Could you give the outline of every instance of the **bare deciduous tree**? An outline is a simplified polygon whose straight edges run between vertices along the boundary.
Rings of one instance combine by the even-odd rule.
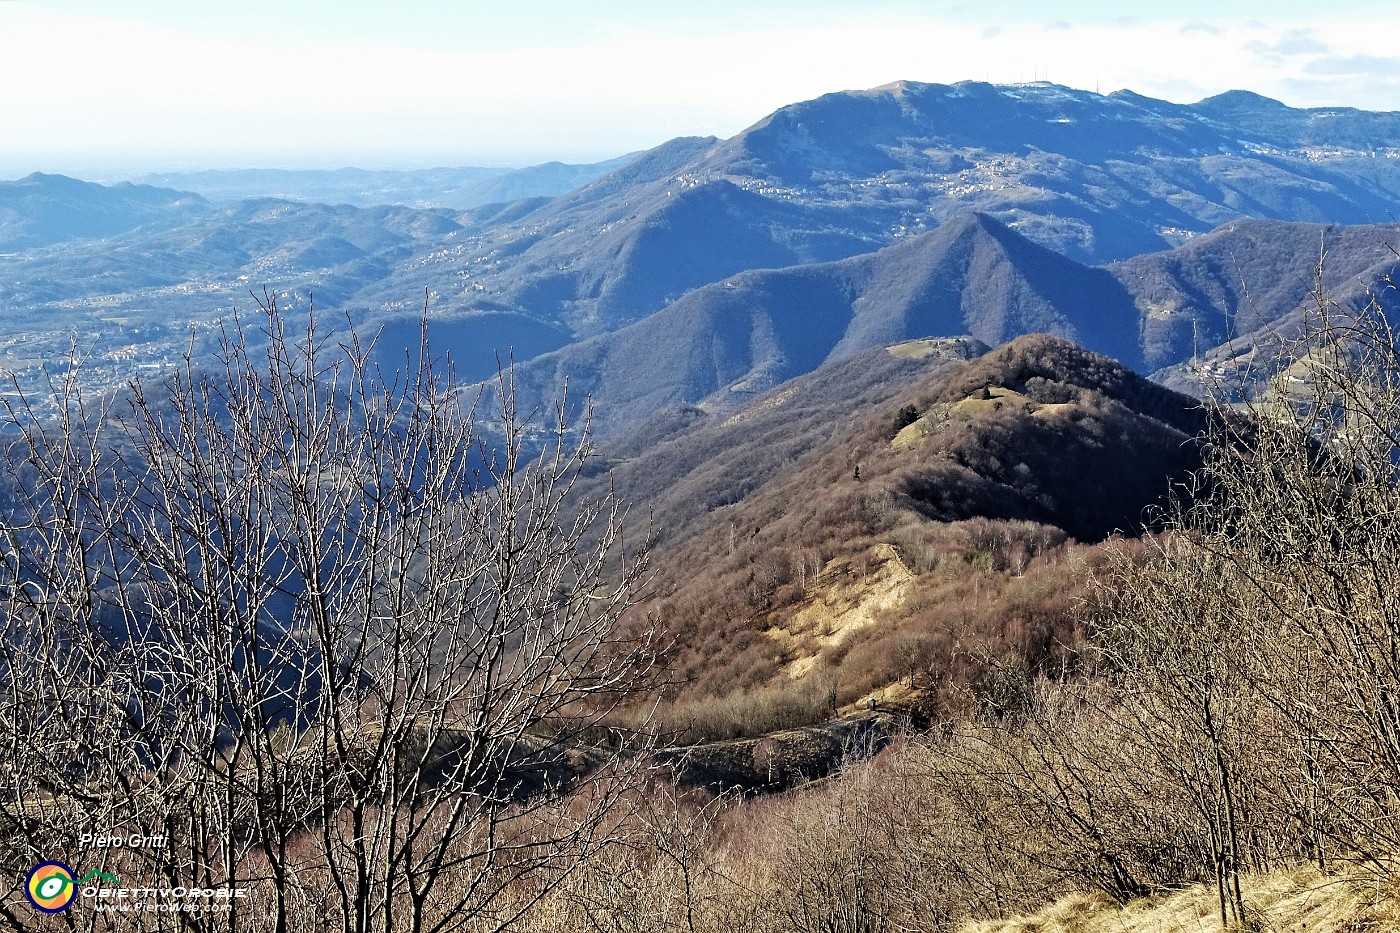
[[[299,336],[269,301],[257,341],[240,325],[225,335],[211,367],[190,359],[166,380],[94,401],[62,386],[57,423],[13,402],[7,460],[12,499],[4,528],[0,671],[0,734],[5,736],[0,809],[7,871],[62,855],[87,867],[102,861],[144,885],[248,888],[229,910],[146,920],[152,928],[396,931],[502,928],[617,830],[615,812],[643,768],[644,736],[601,726],[654,675],[658,647],[648,622],[628,616],[646,554],[624,549],[616,501],[579,501],[572,486],[586,452],[586,433],[564,425],[561,406],[549,417],[517,412],[508,373],[481,396],[455,386],[421,347],[421,366],[385,379],[353,327],[336,340],[314,317]],[[167,849],[78,850],[75,835],[85,831],[164,835]]]
[[[1319,270],[1314,312],[1281,369],[1238,412],[1217,418],[1206,468],[1173,517],[1174,533],[1160,541],[1147,562],[1122,564],[1107,588],[1113,594],[1101,630],[1138,743],[1148,754],[1158,754],[1208,828],[1223,919],[1248,920],[1239,875],[1302,858],[1360,860],[1388,873],[1392,854],[1400,848],[1400,821],[1393,804],[1400,789],[1400,558],[1400,347],[1384,313],[1388,295],[1373,295],[1358,307],[1341,308],[1321,287]]]

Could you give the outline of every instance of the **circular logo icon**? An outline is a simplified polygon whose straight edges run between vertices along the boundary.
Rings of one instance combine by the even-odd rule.
[[[28,876],[25,889],[28,899],[37,910],[48,913],[58,913],[69,907],[76,893],[73,872],[68,866],[60,862],[50,861],[37,865]]]

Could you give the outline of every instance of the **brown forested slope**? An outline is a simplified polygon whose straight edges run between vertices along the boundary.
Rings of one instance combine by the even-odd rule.
[[[593,481],[611,483],[653,527],[659,541],[652,611],[660,614],[675,637],[672,719],[704,738],[803,724],[876,691],[912,691],[930,714],[974,694],[991,703],[1035,669],[1067,662],[1075,642],[1085,563],[1100,559],[1097,543],[1118,532],[1131,536],[1141,531],[1149,508],[1200,462],[1195,440],[1205,418],[1195,401],[1145,381],[1114,361],[1045,335],[1031,335],[966,361],[969,344],[906,343],[778,390],[724,420],[694,413],[691,429],[659,426],[629,442],[626,456]],[[844,375],[855,388],[845,404],[835,386]],[[933,354],[915,366],[906,359],[928,350]]]

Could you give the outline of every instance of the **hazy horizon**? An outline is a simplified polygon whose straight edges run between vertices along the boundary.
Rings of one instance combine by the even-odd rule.
[[[158,156],[148,160],[139,157],[108,161],[75,159],[59,153],[36,168],[28,159],[19,160],[0,153],[0,181],[16,180],[35,174],[61,175],[106,184],[140,180],[159,175],[211,172],[269,171],[307,171],[330,172],[345,170],[408,172],[436,169],[480,168],[514,170],[555,162],[570,164],[594,164],[627,155],[626,151],[573,158],[542,157],[537,159],[525,154],[514,160],[471,161],[434,159],[415,160],[392,156],[379,157],[367,156],[353,163],[334,155],[304,154],[300,158],[270,153],[266,160],[209,160],[170,158],[165,162]]]

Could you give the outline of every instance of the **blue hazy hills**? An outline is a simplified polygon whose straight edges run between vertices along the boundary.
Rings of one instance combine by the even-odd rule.
[[[1223,360],[1233,348],[1299,313],[1324,235],[1334,284],[1357,296],[1389,272],[1390,223],[1400,205],[1400,115],[1338,108],[1301,110],[1243,91],[1183,106],[1123,92],[1103,96],[1053,85],[898,84],[837,93],[782,108],[731,139],[681,138],[611,164],[537,167],[524,173],[206,173],[158,178],[172,185],[99,185],[43,174],[0,186],[0,366],[32,376],[67,333],[86,343],[94,380],[121,379],[134,365],[153,368],[265,287],[294,309],[308,303],[386,330],[387,363],[398,359],[427,302],[434,345],[450,351],[464,377],[483,378],[505,353],[522,362],[521,385],[544,394],[569,384],[595,393],[600,421],[624,427],[662,403],[726,405],[869,347],[915,337],[969,334],[990,344],[1032,331],[1050,331],[1168,379],[1187,359]]]

